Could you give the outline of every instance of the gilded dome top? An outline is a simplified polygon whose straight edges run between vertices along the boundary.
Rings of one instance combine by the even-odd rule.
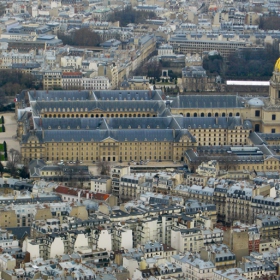
[[[274,71],[279,72],[280,72],[280,59],[279,57],[275,64]]]

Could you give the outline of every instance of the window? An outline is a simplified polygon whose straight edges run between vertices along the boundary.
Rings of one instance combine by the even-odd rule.
[[[258,117],[260,116],[260,110],[256,110],[255,112],[255,116]]]
[[[274,113],[272,116],[272,120],[276,120],[276,115]]]
[[[271,133],[275,133],[275,128],[272,128],[271,131]]]

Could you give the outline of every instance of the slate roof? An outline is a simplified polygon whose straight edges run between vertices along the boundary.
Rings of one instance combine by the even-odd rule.
[[[94,91],[94,94],[98,101],[99,100],[161,100],[160,94],[156,91],[155,90],[151,91],[145,90],[107,90],[105,91]]]
[[[75,130],[79,128],[80,129],[106,129],[106,127],[105,120],[101,118],[45,118],[41,119],[38,117],[34,117],[34,122],[37,128],[46,129],[50,129],[54,130],[59,129],[68,129]]]
[[[44,101],[51,100],[78,100],[86,100],[90,98],[90,91],[86,90],[79,90],[81,91],[75,90],[50,90],[46,91],[42,90],[36,91],[32,90],[34,91],[29,91],[30,101],[39,101],[46,100]]]
[[[107,101],[82,100],[70,101],[66,101],[68,102],[62,100],[58,101],[38,101],[34,104],[30,105],[33,107],[33,112],[38,114],[44,110],[47,112],[51,109],[53,113],[55,108],[57,114],[77,114],[81,111],[90,113],[90,112],[98,109],[102,111],[110,113],[118,111],[119,114],[128,114],[137,111],[141,111],[146,112],[148,109],[151,113],[162,113],[166,109],[165,105],[163,101],[137,101],[139,102],[131,101],[123,101],[118,102],[113,100]],[[57,110],[60,109],[60,112]]]
[[[237,96],[233,95],[189,95],[185,96],[179,96],[173,100],[173,101],[171,105],[173,108],[229,108],[244,107],[243,103],[241,101]]]
[[[241,126],[247,129],[251,129],[252,127],[251,121],[246,120],[243,124],[240,117],[228,117],[230,118],[222,117],[187,117],[183,118],[181,117],[177,117],[176,119],[179,124],[182,128],[190,128],[195,129],[200,127],[206,129],[210,127],[213,128],[231,129],[235,129],[236,126]]]
[[[69,142],[78,142],[82,141],[89,142],[100,142],[108,138],[110,138],[120,142],[129,141],[127,142],[136,141],[145,141],[152,142],[156,141],[161,142],[166,141],[168,142],[173,141],[178,142],[181,136],[187,135],[193,143],[195,140],[187,129],[182,129],[184,130],[176,129],[173,133],[173,129],[129,129],[123,130],[119,129],[107,130],[81,130],[44,130],[44,139],[42,135],[42,131],[36,131],[35,134],[38,138],[40,142],[58,142],[62,141]],[[26,143],[28,141],[29,135],[24,135],[22,138],[22,143]],[[175,135],[172,134],[175,133]]]
[[[159,129],[157,128],[163,129],[172,128],[179,129],[178,123],[172,118],[165,117],[165,118],[161,117],[149,118],[141,117],[143,118],[112,118],[108,119],[108,126],[111,128],[116,129],[120,128],[124,129],[128,129],[129,127],[132,129],[147,129],[148,127],[151,129]]]

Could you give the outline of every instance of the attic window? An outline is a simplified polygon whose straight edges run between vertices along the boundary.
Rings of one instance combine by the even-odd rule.
[[[138,129],[142,128],[140,127],[142,126],[138,125]]]
[[[158,130],[160,128],[158,124],[157,126]]]
[[[122,126],[119,126],[119,129],[122,129]]]
[[[80,126],[77,126],[77,129],[80,129]]]
[[[131,126],[129,124],[128,129],[131,129]]]
[[[136,141],[138,141],[136,137],[135,140]]]
[[[125,138],[125,141],[127,141],[127,138]]]
[[[147,141],[147,138],[145,138],[144,141]]]
[[[89,129],[89,126],[87,124],[86,129]]]
[[[150,129],[150,126],[148,124],[147,128]]]
[[[58,129],[61,129],[60,125],[59,127],[58,125]]]
[[[67,129],[70,129],[70,126],[67,126]]]
[[[48,129],[51,129],[51,126],[48,126]]]
[[[157,138],[155,138],[154,141],[157,141]]]

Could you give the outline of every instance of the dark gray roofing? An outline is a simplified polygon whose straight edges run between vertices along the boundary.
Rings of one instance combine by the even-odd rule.
[[[152,129],[170,129],[174,128],[175,129],[179,129],[178,123],[171,117],[164,117],[146,118],[142,117],[144,118],[112,118],[108,119],[108,124],[109,128],[117,129],[121,128],[122,129],[129,129],[127,128],[136,129],[145,129],[149,128]]]
[[[152,113],[150,114],[157,113],[161,114],[166,109],[165,105],[163,101],[137,101],[139,102],[131,101],[103,101],[85,100],[67,101],[38,101],[34,104],[32,104],[33,110],[38,113],[43,112],[43,110],[49,111],[51,109],[53,113],[55,108],[57,114],[78,114],[81,109],[83,112],[87,111],[90,115],[90,112],[96,109],[100,109],[106,113],[117,112],[120,114],[132,114],[136,111],[141,111],[146,112],[147,110]],[[60,112],[57,110],[60,109]]]
[[[22,239],[26,236],[30,236],[31,232],[31,227],[26,227],[23,226],[19,227],[7,227],[6,230],[10,231],[15,235],[18,240]]]
[[[30,176],[33,177],[40,177],[40,168],[42,168],[45,164],[46,163],[42,160],[35,159],[37,160],[33,160],[29,162],[29,168]]]
[[[260,133],[252,132],[251,134],[250,132],[249,138],[252,142],[255,145],[259,145],[266,144],[266,141],[262,138]]]
[[[139,90],[133,91],[125,90],[127,91],[121,90],[107,90],[105,91],[94,91],[95,97],[99,100],[161,100],[160,94],[156,91],[155,90],[151,91],[145,90]]]
[[[244,107],[244,106],[241,101],[237,96],[233,95],[187,95],[185,96],[179,96],[172,101],[171,106],[174,108],[229,108]]]
[[[86,90],[50,90],[46,91],[42,90],[36,91],[32,90],[34,91],[29,91],[30,99],[32,101],[39,101],[46,100],[44,101],[58,100],[56,101],[63,100],[85,100],[90,99],[90,91]]]
[[[73,130],[80,129],[106,129],[105,119],[101,118],[43,118],[35,117],[34,120],[35,123],[37,128],[46,129],[50,129],[54,130],[61,129],[69,129]]]
[[[242,123],[242,121],[240,117],[216,117],[218,118],[212,117],[187,117],[181,118],[183,117],[177,117],[176,119],[180,126],[183,128],[190,129],[188,128],[196,129],[200,127],[203,129],[211,128],[234,129],[238,126],[242,126],[246,129],[250,129],[253,127],[252,126],[251,122],[247,120]]]
[[[119,129],[105,130],[101,129],[95,130],[87,130],[82,129],[78,130],[44,130],[44,132],[40,131],[36,131],[35,134],[38,138],[40,142],[58,142],[62,141],[69,142],[78,142],[82,141],[89,142],[100,142],[108,138],[111,138],[117,141],[121,142],[128,141],[128,142],[135,141],[146,141],[150,142],[159,141],[157,142],[169,141],[167,142],[173,141],[178,142],[181,136],[186,135],[188,136],[191,142],[195,142],[195,139],[190,133],[187,129],[123,129]],[[24,135],[21,142],[26,143],[28,140],[29,135]]]

